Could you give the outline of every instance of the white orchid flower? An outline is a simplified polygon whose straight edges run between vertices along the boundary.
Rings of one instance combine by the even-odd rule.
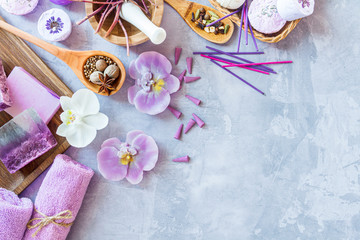
[[[59,126],[56,133],[60,136],[66,137],[66,138],[70,145],[79,148],[85,147],[91,143],[95,138],[98,130],[105,128],[108,124],[108,117],[104,114],[99,112],[100,108],[99,102],[95,94],[91,91],[87,89],[80,89],[73,94],[72,98],[65,96],[60,97],[60,102],[61,106],[64,111],[60,116],[63,123]]]

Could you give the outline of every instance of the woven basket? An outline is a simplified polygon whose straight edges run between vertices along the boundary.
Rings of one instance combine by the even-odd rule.
[[[264,34],[253,29],[254,36],[261,41],[271,43],[275,43],[280,41],[286,38],[290,32],[294,29],[301,19],[296,19],[298,20],[291,21],[286,22],[285,26],[279,31],[277,33],[271,34]],[[209,0],[212,6],[222,13],[226,15],[232,13],[230,12],[233,12],[228,9],[224,8],[215,0]],[[239,26],[240,26],[241,16],[241,14],[235,14],[229,17],[233,22]],[[247,31],[250,33],[250,30]],[[243,28],[244,30],[244,25]]]

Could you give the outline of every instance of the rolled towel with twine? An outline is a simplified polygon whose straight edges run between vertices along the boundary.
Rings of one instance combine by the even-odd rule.
[[[27,229],[24,236],[23,240],[47,240],[52,239],[61,240],[65,240],[76,217],[81,206],[82,202],[90,181],[94,173],[93,170],[73,160],[67,155],[60,154],[56,156],[53,164],[44,179],[35,200],[33,215],[27,225]]]
[[[27,198],[20,198],[14,193],[10,191],[0,187],[0,240],[21,240],[23,236],[26,229],[26,225],[30,218],[33,210],[33,204],[31,200]]]

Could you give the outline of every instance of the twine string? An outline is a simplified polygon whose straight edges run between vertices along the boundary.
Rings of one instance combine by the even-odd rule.
[[[35,237],[41,230],[43,228],[50,224],[54,224],[58,226],[66,227],[70,227],[73,223],[74,222],[69,223],[65,223],[64,220],[73,218],[72,212],[69,210],[65,210],[53,216],[48,216],[34,208],[35,211],[43,217],[36,218],[30,219],[27,225],[28,230],[29,229],[33,229],[37,228],[37,229],[32,235],[32,237]],[[60,222],[56,222],[60,220],[63,220]],[[36,224],[35,221],[39,221]]]

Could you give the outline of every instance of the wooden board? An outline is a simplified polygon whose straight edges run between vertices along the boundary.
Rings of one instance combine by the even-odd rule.
[[[15,66],[21,66],[40,81],[60,96],[71,96],[72,92],[53,72],[25,42],[17,37],[0,29],[0,57],[3,61],[5,71],[8,75]],[[13,174],[9,173],[1,161],[0,162],[0,187],[13,191],[17,194],[21,193],[24,189],[38,177],[45,169],[51,165],[56,155],[64,152],[69,146],[69,145],[65,138],[55,135],[57,127],[61,124],[60,116],[61,108],[47,125],[56,138],[58,145],[39,158],[33,161],[20,170]],[[12,118],[4,111],[0,113],[0,127]]]

